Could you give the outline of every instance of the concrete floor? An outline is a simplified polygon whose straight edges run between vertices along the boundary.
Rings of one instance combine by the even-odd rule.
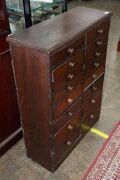
[[[89,132],[69,156],[62,164],[57,171],[53,174],[49,172],[43,168],[26,157],[24,143],[23,139],[20,141],[4,155],[0,159],[0,180],[80,180],[86,170],[94,159],[105,140],[98,136]],[[77,5],[101,9],[105,9],[113,12],[114,14],[112,18],[110,33],[109,37],[108,50],[106,66],[106,72],[104,85],[104,89],[101,114],[100,119],[96,124],[95,127],[103,131],[108,134],[110,133],[112,129],[115,125],[118,120],[120,120],[120,53],[117,53],[116,49],[118,40],[120,36],[120,0],[94,0],[92,1],[84,2],[76,1],[71,1],[69,7],[73,7]]]

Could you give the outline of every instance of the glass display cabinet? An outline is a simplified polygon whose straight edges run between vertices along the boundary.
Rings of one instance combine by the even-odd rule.
[[[22,0],[6,0],[7,7],[9,16],[10,24],[12,32],[15,32],[21,29],[24,29],[25,27],[26,21],[30,21],[31,19],[31,25],[33,25],[35,24],[43,21],[59,14],[63,12],[64,10],[64,1],[62,0],[26,0],[28,1]],[[29,13],[29,18],[27,17],[26,19],[26,13]],[[24,4],[27,2],[28,2],[28,4]],[[30,26],[29,24],[28,26]],[[28,6],[29,5],[31,6]]]

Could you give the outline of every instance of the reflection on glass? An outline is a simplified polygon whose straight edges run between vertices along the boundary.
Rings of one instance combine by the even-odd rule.
[[[32,23],[33,24],[35,24],[47,19],[48,19],[61,13],[62,11],[62,1],[64,0],[30,0],[31,7]],[[20,30],[25,28],[25,22],[23,8],[23,0],[6,0],[7,7],[9,15],[10,25],[12,33],[13,33]]]
[[[21,0],[6,0],[7,9],[8,9],[9,18],[10,26],[12,33],[13,33],[22,29],[25,28],[25,25],[23,11],[23,1]]]
[[[54,3],[53,0],[30,0],[31,6],[32,20],[33,24],[35,24],[44,20],[48,19],[61,13],[62,11],[62,4],[61,2],[63,1],[59,0],[56,0]]]

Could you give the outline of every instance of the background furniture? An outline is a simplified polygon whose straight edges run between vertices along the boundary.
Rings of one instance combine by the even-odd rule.
[[[19,103],[23,124],[25,142],[27,150],[27,155],[35,161],[39,163],[44,167],[51,171],[55,171],[55,170],[89,130],[94,123],[99,119],[101,103],[103,82],[104,78],[106,53],[111,13],[99,10],[78,7],[47,21],[36,25],[22,32],[9,37],[11,48],[13,63],[13,67],[15,74]]]
[[[7,7],[9,15],[11,22],[14,22],[15,20],[21,24],[22,28],[27,28],[33,25],[43,21],[59,14],[65,11],[65,5],[64,0],[56,0],[49,2],[47,2],[47,0],[40,1],[36,0],[6,0],[7,4]]]
[[[19,112],[17,102],[16,92],[15,87],[13,74],[12,70],[11,61],[8,43],[6,42],[6,38],[7,36],[10,32],[9,23],[7,15],[7,9],[6,11],[5,1],[1,0],[3,1],[0,1],[0,83],[1,81],[0,89],[0,156],[16,142],[21,138],[22,134],[20,122]]]

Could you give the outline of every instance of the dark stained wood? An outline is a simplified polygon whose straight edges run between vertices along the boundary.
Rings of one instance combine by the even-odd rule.
[[[63,14],[32,27],[20,33],[15,34],[8,38],[11,46],[11,53],[13,61],[13,69],[15,74],[19,104],[23,125],[25,142],[28,156],[40,164],[47,169],[53,172],[63,161],[74,148],[91,127],[99,118],[101,104],[103,81],[105,69],[105,63],[110,17],[112,14],[105,11],[96,10],[87,8],[78,7]],[[104,32],[100,35],[95,33],[100,27],[104,27]],[[98,50],[102,53],[97,58],[95,54]],[[96,66],[95,63],[99,63],[99,66]],[[85,128],[87,125],[87,131]]]
[[[7,41],[6,43],[6,38],[8,34],[6,32],[5,34],[3,30],[0,30],[1,31],[0,38],[0,54],[9,49],[9,46]],[[3,34],[3,35],[2,36],[2,34]]]
[[[92,126],[98,121],[100,113],[101,104],[98,104],[100,105],[91,110],[91,112],[90,112],[85,116],[81,119],[81,134],[82,136],[87,135],[85,134],[89,132],[87,131],[90,131]]]
[[[66,84],[66,86],[60,89],[56,92],[53,91],[53,96],[52,94],[53,100],[53,102],[56,104],[60,102],[62,100],[69,96],[75,96],[73,95],[77,96],[77,94],[81,94],[83,89],[83,83],[82,79],[83,73],[82,76],[77,76],[74,80],[69,83]]]
[[[2,55],[0,55],[0,79],[2,83],[0,87],[0,130],[0,143],[6,139],[14,132],[20,127],[19,117],[19,113],[17,103],[17,99],[16,95],[15,86],[13,78],[12,68],[11,65],[11,61],[10,57],[9,52]]]
[[[108,35],[108,34],[110,23],[109,19],[108,21],[102,23],[95,28],[89,32],[88,31],[88,35],[87,40],[88,44],[100,37],[104,35],[104,34]],[[106,36],[105,36],[106,38],[108,37]]]
[[[87,63],[87,62],[86,60],[84,75],[85,80],[91,73],[92,72],[93,72],[103,64],[105,64],[106,60],[106,53],[105,51],[103,55],[103,52],[102,55],[98,58],[94,59],[90,59],[92,60]]]
[[[58,132],[55,137],[55,148],[56,152],[55,157],[55,161],[57,161],[61,159],[65,152],[70,150],[75,141],[81,136],[81,132],[79,126],[80,128],[81,114],[81,110],[80,110],[75,114],[74,118],[71,119],[65,126],[65,127]]]
[[[74,103],[63,113],[62,114],[62,115],[57,118],[55,122],[55,127],[54,131],[55,135],[62,127],[63,129],[63,127],[69,120],[73,119],[75,115],[78,110],[78,108],[79,110],[82,104],[82,102],[81,98],[79,99]]]
[[[4,154],[7,150],[19,140],[22,136],[22,130],[20,122],[20,118],[18,106],[17,102],[17,98],[15,86],[14,79],[11,62],[10,54],[9,49],[8,42],[6,42],[6,38],[10,31],[7,13],[5,2],[4,0],[2,1],[0,1],[0,80],[1,84],[0,87],[0,155]]]
[[[107,48],[107,44],[105,40],[105,44],[102,44],[104,45],[100,48],[96,48],[96,43],[92,44],[91,46],[87,47],[86,54],[86,61],[90,61],[93,60],[93,61],[98,59],[102,57],[101,56],[105,53]]]
[[[51,66],[53,66],[59,63],[61,63],[61,61],[63,61],[66,57],[70,57],[71,56],[79,49],[83,48],[85,44],[85,36],[84,36],[80,38],[78,36],[77,39],[73,38],[75,39],[71,41],[68,45],[66,43],[66,47],[63,47],[63,49],[61,49],[58,51],[54,53],[52,53],[51,58]]]
[[[75,86],[74,90],[70,93],[67,93],[66,95],[59,103],[55,104],[53,109],[54,109],[53,115],[54,113],[54,119],[55,119],[65,110],[74,102],[75,102],[75,100],[79,98],[82,93],[83,87],[83,85],[78,81],[76,85]]]
[[[104,75],[100,76],[86,91],[84,91],[83,100],[83,104],[85,104],[93,98],[95,94],[102,90],[103,85]]]
[[[88,98],[87,102],[83,103],[82,112],[82,116],[84,116],[92,111],[92,109],[95,109],[98,105],[99,107],[100,102],[101,104],[102,90],[100,90],[96,93],[91,97],[92,96],[88,97]]]
[[[51,119],[51,102],[50,98],[51,94],[50,89],[50,63],[49,58],[45,55],[34,49],[21,47],[16,47],[12,46],[12,56],[15,61],[13,61],[15,76],[17,84],[18,94],[19,100],[18,98],[20,110],[21,111],[24,131],[25,144],[27,149],[27,155],[33,159],[35,161],[39,163],[43,166],[47,168],[51,171],[52,171],[52,160],[51,155],[49,151],[51,145],[50,144],[50,138],[49,140],[50,134],[49,122]],[[22,59],[22,64],[21,62]]]
[[[10,140],[6,143],[0,148],[0,156],[1,156],[7,151],[20,140],[23,136],[22,130],[20,130],[15,136],[10,139],[12,140]]]
[[[63,156],[61,156],[61,159],[60,159],[55,162],[54,171],[53,172],[57,169],[66,158],[74,149],[82,139],[83,137],[82,129],[81,129],[79,137],[75,140],[77,141],[73,141],[75,142],[70,146],[72,147],[69,147],[67,151],[65,151]],[[81,122],[82,122],[82,121],[81,120]],[[81,126],[81,125],[80,124],[80,126]]]
[[[81,52],[79,52],[75,54],[73,58],[69,59],[66,63],[62,64],[52,71],[52,75],[51,75],[53,79],[52,85],[53,91],[57,91],[64,87],[66,87],[64,86],[70,82],[72,81],[70,80],[75,80],[76,77],[80,76],[82,80],[83,66],[84,66],[85,52],[83,51]],[[80,82],[80,77],[79,80]]]
[[[55,79],[51,86],[53,91],[56,92],[57,92],[61,89],[67,88],[69,85],[69,84],[73,84],[71,83],[77,80],[75,79],[79,79],[80,84],[82,81],[83,74],[81,70],[82,68],[83,70],[83,65],[82,63],[80,67],[80,71],[79,73],[81,74],[77,74],[75,70],[74,72],[74,69],[68,72],[67,70],[64,77],[63,74],[63,73],[64,72],[60,71],[58,73],[62,72],[61,73],[58,77],[60,78],[58,78],[54,76],[54,74],[52,71],[52,75],[53,79],[55,77]],[[62,70],[64,69],[59,69]],[[56,80],[57,79],[59,80]]]
[[[93,72],[91,73],[87,79],[85,79],[84,84],[84,90],[88,87],[96,80],[103,74],[104,74],[105,68],[103,64]]]
[[[41,23],[31,27],[27,29],[23,32],[20,32],[11,36],[10,41],[13,43],[18,43],[22,45],[25,44],[25,45],[33,47],[45,52],[48,53],[55,51],[54,53],[57,54],[57,53],[61,49],[66,47],[65,44],[68,46],[66,43],[70,44],[71,46],[71,41],[78,40],[78,36],[83,36],[84,32],[86,31],[90,31],[90,28],[92,28],[103,20],[107,19],[107,21],[112,14],[112,13],[101,10],[91,9],[93,8],[88,8],[80,7],[81,6],[74,8],[60,15],[55,18],[52,18]],[[56,53],[56,49],[58,49],[58,50]]]

